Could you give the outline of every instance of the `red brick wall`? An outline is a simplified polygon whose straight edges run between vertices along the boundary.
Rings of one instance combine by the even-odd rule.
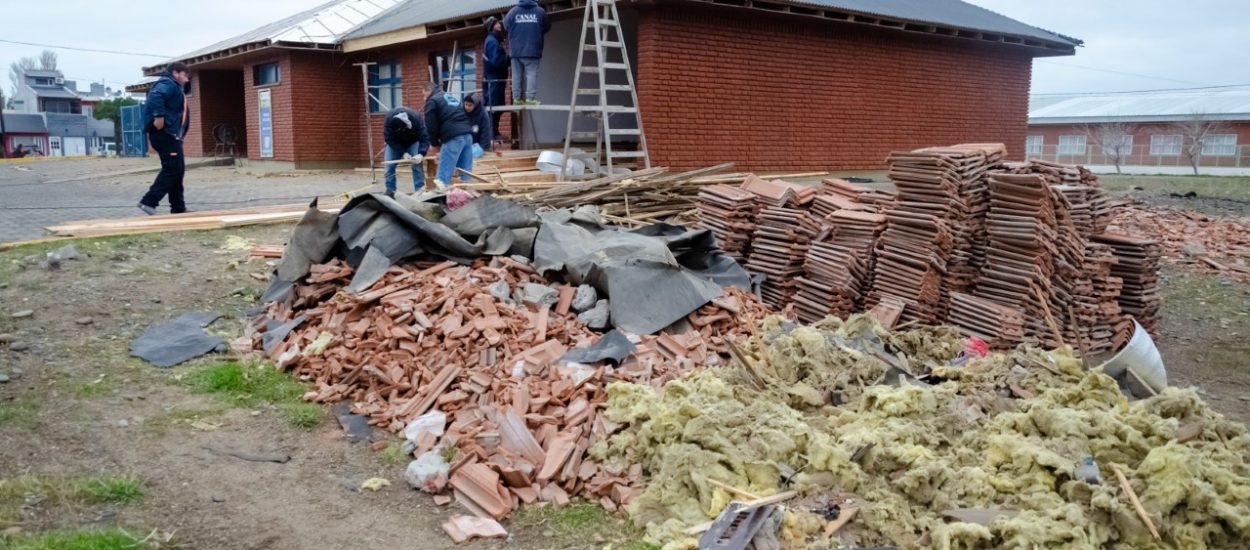
[[[188,99],[192,112],[192,124],[190,130],[184,139],[184,151],[189,156],[208,156],[214,153],[216,141],[212,133],[214,126],[221,123],[231,124],[236,132],[236,146],[240,156],[245,156],[247,140],[245,109],[243,87],[244,79],[241,71],[214,70],[210,71],[193,71],[192,94]]]
[[[734,161],[740,170],[879,169],[890,151],[964,142],[1006,142],[1011,158],[1023,156],[1032,57],[1021,50],[879,29],[862,29],[851,25],[730,9],[683,6],[660,5],[641,10],[638,31],[638,90],[653,164],[684,168]]]
[[[1097,125],[1075,124],[1030,125],[1027,132],[1029,136],[1043,136],[1043,152],[1039,158],[1067,163],[1090,164],[1112,164],[1113,160],[1102,154]],[[1133,149],[1131,154],[1122,161],[1121,165],[1162,166],[1189,166],[1188,161],[1184,156],[1157,156],[1150,153],[1152,135],[1176,135],[1181,133],[1166,123],[1134,123],[1131,127]],[[1224,129],[1214,132],[1221,134],[1237,134],[1238,154],[1233,156],[1201,156],[1201,166],[1224,167],[1250,167],[1250,122],[1229,122]],[[1086,135],[1086,155],[1058,155],[1059,136]]]
[[[319,163],[355,163],[365,159],[365,145],[356,137],[363,122],[363,90],[359,68],[352,65],[344,55],[318,52],[292,52],[288,59],[294,87],[291,96],[292,126],[296,164],[302,167],[315,167]]]
[[[248,148],[247,155],[248,160],[296,162],[293,108],[292,96],[294,88],[298,85],[298,77],[292,73],[291,52],[275,51],[272,57],[258,59],[247,64],[243,70],[243,95],[245,107],[247,141],[253,145]],[[259,108],[259,89],[269,89],[271,95],[273,135],[273,158],[261,158]],[[253,67],[258,64],[274,63],[279,63],[280,82],[276,84],[259,87],[255,86]]]

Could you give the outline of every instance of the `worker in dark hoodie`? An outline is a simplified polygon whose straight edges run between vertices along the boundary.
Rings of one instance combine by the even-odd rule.
[[[473,169],[472,140],[472,123],[457,94],[443,91],[439,86],[431,82],[426,86],[433,91],[427,100],[424,110],[427,129],[434,145],[440,146],[436,184],[451,184],[456,167],[470,173]],[[462,174],[462,181],[470,181],[470,176]]]
[[[551,29],[551,24],[544,9],[538,6],[537,0],[519,0],[516,6],[509,11],[504,20],[512,62],[513,88],[513,104],[537,104],[538,74],[544,46],[544,35]]]
[[[424,187],[424,170],[420,161],[430,148],[430,140],[423,115],[407,107],[398,107],[388,114],[384,123],[385,161],[401,160],[406,156],[413,158],[412,171],[414,190],[419,192]],[[393,197],[396,191],[396,164],[387,164],[385,171],[385,186],[387,195]]]
[[[472,143],[479,146],[482,151],[490,150],[493,137],[491,122],[484,108],[479,104],[474,95],[471,94],[465,98],[463,102],[465,111],[469,116],[470,122],[472,126]]]
[[[504,23],[496,17],[492,16],[487,21],[485,27],[487,36],[483,47],[484,57],[483,106],[487,108],[506,105],[506,89],[510,60],[504,40]],[[492,135],[499,135],[499,124],[503,111],[492,111],[490,114],[492,122]]]
[[[190,122],[190,110],[185,97],[190,79],[190,72],[186,65],[177,61],[165,68],[156,82],[152,84],[143,107],[144,125],[151,146],[159,155],[161,167],[153,183],[138,205],[139,209],[149,215],[154,215],[161,200],[168,196],[172,214],[186,213],[183,184],[185,172],[185,161],[182,141]]]

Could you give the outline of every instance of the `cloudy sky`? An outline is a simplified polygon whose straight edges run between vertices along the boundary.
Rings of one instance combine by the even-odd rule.
[[[1035,61],[1033,92],[1044,93],[1132,90],[1240,84],[1250,84],[1250,62],[1246,61],[1250,38],[1243,25],[1250,20],[1250,0],[1188,0],[1182,9],[1172,0],[971,0],[972,2],[1030,24],[1084,40],[1086,45],[1073,57],[1047,58]],[[6,70],[10,62],[24,55],[37,56],[42,47],[9,43],[14,41],[167,56],[188,52],[321,3],[324,0],[125,0],[56,0],[56,9],[47,9],[36,1],[0,0],[0,62]],[[141,78],[139,67],[157,62],[162,58],[57,49],[63,73],[78,82],[103,81],[114,89]],[[7,76],[2,80],[6,93],[10,90]]]

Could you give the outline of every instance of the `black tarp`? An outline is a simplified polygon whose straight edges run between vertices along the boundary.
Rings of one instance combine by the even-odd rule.
[[[205,333],[204,329],[219,318],[221,314],[214,312],[188,312],[171,321],[152,326],[132,342],[130,348],[131,355],[144,359],[156,367],[167,368],[201,356],[225,346],[223,339]]]

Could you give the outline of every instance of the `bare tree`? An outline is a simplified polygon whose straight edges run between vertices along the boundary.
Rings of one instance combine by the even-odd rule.
[[[39,59],[32,57],[23,57],[10,64],[10,68],[9,75],[12,87],[10,97],[16,95],[22,84],[22,76],[24,72],[34,69],[38,67]]]
[[[40,69],[45,70],[57,70],[57,65],[58,57],[55,51],[49,50],[42,50],[39,60]]]
[[[1215,134],[1229,132],[1229,126],[1223,121],[1211,119],[1204,113],[1196,113],[1171,125],[1172,131],[1182,136],[1182,154],[1189,163],[1193,170],[1195,175],[1199,175],[1199,167],[1203,153],[1203,149],[1209,137]]]
[[[1115,165],[1117,173],[1121,173],[1121,167],[1124,162],[1132,153],[1131,140],[1126,140],[1125,136],[1132,136],[1137,129],[1134,125],[1119,121],[1109,121],[1085,126],[1085,133],[1089,141],[1093,141],[1100,147],[1105,158]]]

